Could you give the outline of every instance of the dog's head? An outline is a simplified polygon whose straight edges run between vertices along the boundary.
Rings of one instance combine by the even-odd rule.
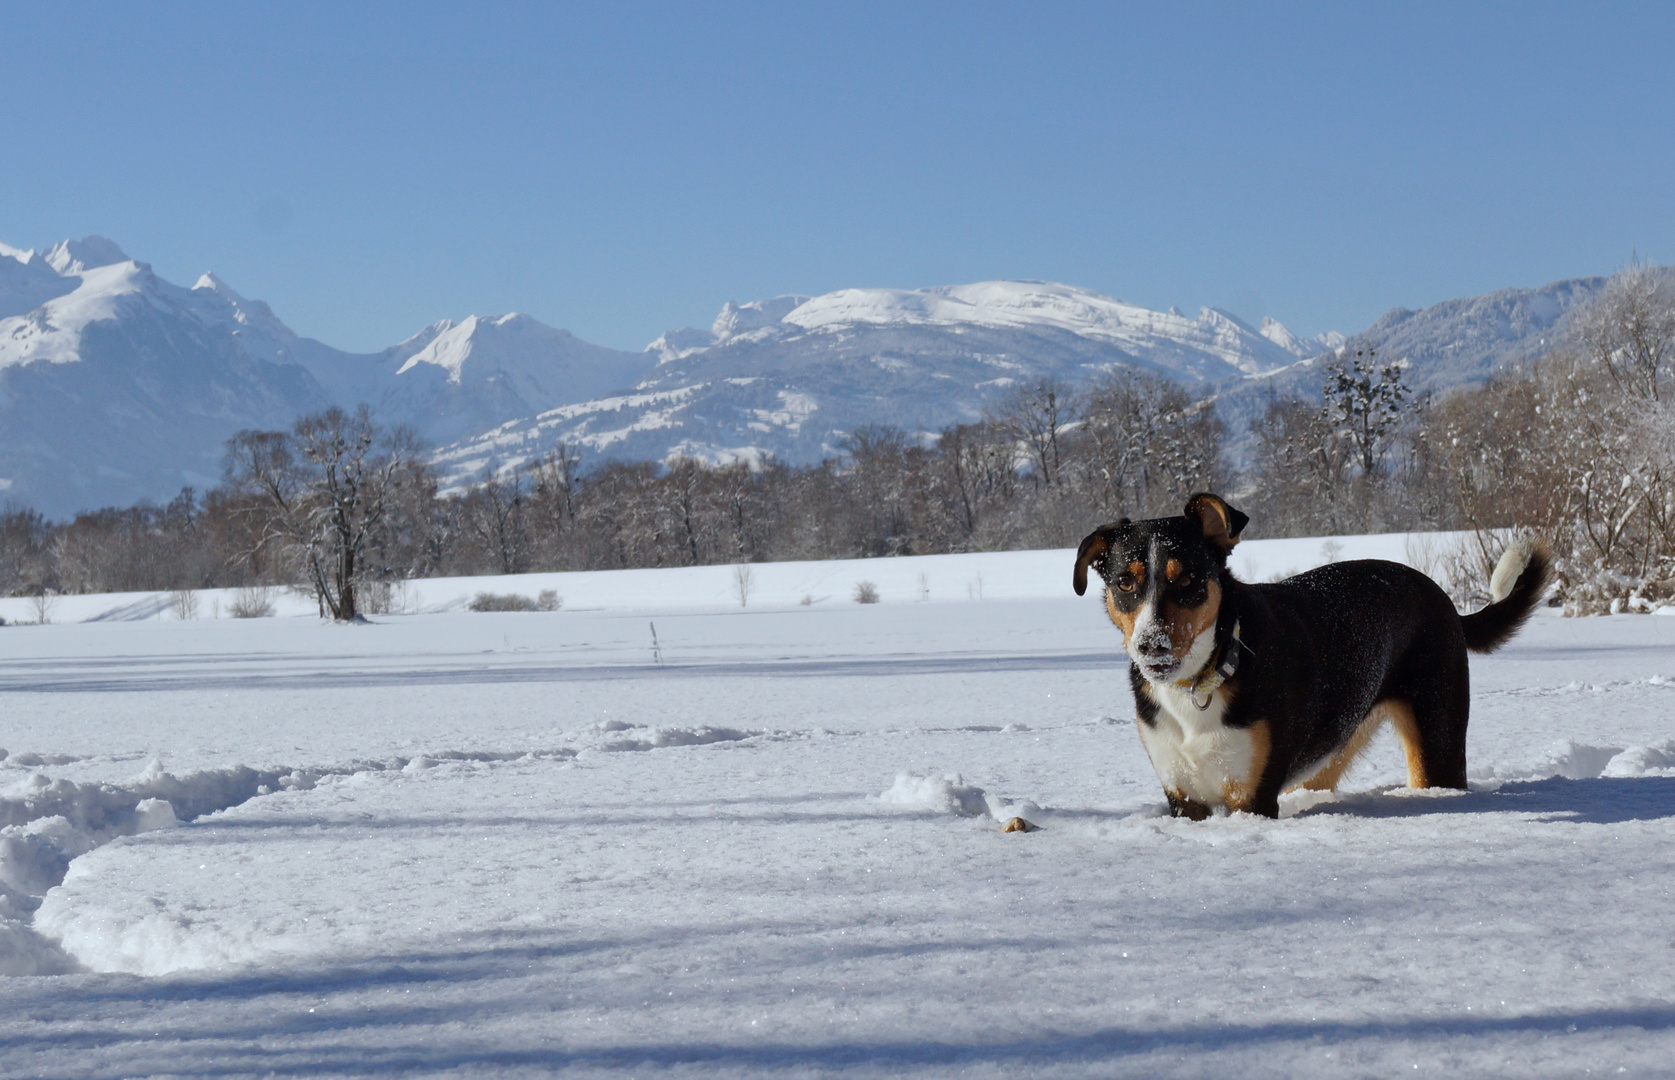
[[[1160,683],[1192,678],[1209,660],[1214,647],[1214,631],[1222,597],[1221,579],[1230,553],[1249,519],[1216,495],[1204,493],[1193,495],[1181,516],[1137,521],[1123,520],[1100,527],[1081,542],[1072,581],[1078,595],[1085,594],[1088,568],[1093,567],[1105,581],[1107,613],[1124,634],[1126,651],[1148,681]]]

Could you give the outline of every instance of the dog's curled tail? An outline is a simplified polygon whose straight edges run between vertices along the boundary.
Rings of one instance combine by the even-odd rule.
[[[1551,557],[1546,544],[1538,538],[1528,538],[1511,546],[1500,559],[1490,580],[1492,603],[1477,612],[1461,617],[1467,646],[1472,651],[1482,653],[1492,652],[1508,642],[1521,628],[1531,615],[1545,592],[1551,573]]]

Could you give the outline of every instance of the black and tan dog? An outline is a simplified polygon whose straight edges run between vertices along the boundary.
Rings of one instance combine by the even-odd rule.
[[[1108,615],[1124,634],[1140,735],[1176,815],[1201,819],[1218,807],[1277,817],[1279,793],[1294,787],[1330,790],[1384,721],[1392,722],[1405,747],[1410,787],[1465,788],[1469,681],[1467,651],[1490,652],[1508,641],[1529,617],[1545,589],[1551,565],[1544,545],[1526,540],[1503,555],[1491,579],[1492,604],[1462,617],[1437,583],[1401,563],[1371,560],[1334,563],[1273,584],[1242,584],[1229,573],[1227,559],[1249,519],[1215,494],[1194,494],[1181,517],[1117,522],[1098,528],[1080,544],[1072,584],[1083,595],[1090,565],[1105,579]]]

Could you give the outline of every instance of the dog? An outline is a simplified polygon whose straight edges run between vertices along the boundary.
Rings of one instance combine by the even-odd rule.
[[[1124,636],[1140,737],[1165,790],[1172,816],[1201,820],[1220,809],[1278,817],[1280,793],[1297,787],[1330,791],[1385,721],[1393,724],[1405,748],[1409,786],[1466,789],[1466,732],[1470,701],[1467,652],[1489,653],[1513,638],[1545,593],[1552,567],[1547,548],[1530,539],[1507,550],[1491,577],[1492,604],[1463,617],[1437,583],[1411,567],[1378,559],[1333,563],[1270,585],[1236,581],[1226,564],[1249,518],[1214,493],[1192,495],[1181,516],[1104,524],[1081,541],[1072,586],[1083,596],[1090,567],[1104,580],[1107,613]]]

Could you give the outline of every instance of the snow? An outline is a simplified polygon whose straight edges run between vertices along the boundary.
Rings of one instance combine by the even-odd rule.
[[[727,302],[712,324],[711,333],[716,340],[721,341],[755,330],[774,326],[782,322],[794,311],[810,302],[811,297],[800,295],[783,295],[774,298],[738,304]]]
[[[249,355],[272,362],[284,362],[298,346],[298,336],[278,318],[264,301],[247,299],[212,272],[205,272],[187,294],[193,313],[207,325],[225,327],[234,332]]]
[[[212,273],[203,274],[190,291],[158,279],[148,265],[128,259],[112,242],[91,236],[83,241],[63,241],[39,260],[21,260],[34,275],[28,290],[13,286],[34,303],[26,309],[10,304],[2,310],[15,313],[0,321],[0,367],[37,361],[61,364],[82,361],[82,336],[88,324],[118,319],[127,304],[142,303],[213,326],[223,326],[236,334],[250,356],[271,361],[283,359],[298,339],[262,301],[246,300]]]
[[[486,330],[509,330],[518,337],[528,337],[532,331],[537,335],[570,337],[567,332],[552,330],[515,313],[506,316],[482,318],[472,315],[456,325],[447,319],[430,328],[432,332],[424,346],[407,359],[397,371],[398,376],[421,364],[433,365],[445,371],[450,382],[459,384],[463,367],[477,345],[479,326]]]
[[[7,626],[0,675],[0,965],[0,1076],[449,1074],[1114,1076],[1667,1075],[1675,1053],[1675,946],[1666,915],[1675,874],[1675,621],[1643,616],[1536,620],[1502,653],[1472,659],[1471,792],[1407,792],[1395,742],[1379,738],[1338,795],[1287,795],[1279,822],[1236,815],[1195,823],[1170,819],[1135,733],[1117,636],[1096,597],[1070,593],[1068,551],[751,567],[758,586],[744,608],[724,590],[732,567],[416,583],[425,610],[344,628],[310,618],[70,620],[135,607],[134,598],[63,598],[49,626]],[[1249,541],[1238,550],[1258,576],[1368,551],[1424,550],[1404,537]],[[552,613],[471,613],[454,602],[476,590],[529,591],[563,581],[565,607]],[[856,580],[878,582],[881,604],[848,601]],[[1012,815],[1041,828],[1002,834]]]
[[[1246,374],[1269,373],[1317,350],[1319,341],[1301,341],[1275,320],[1266,318],[1257,332],[1225,312],[1205,307],[1194,320],[1174,309],[1161,313],[1077,287],[1051,282],[1000,280],[913,290],[853,287],[814,297],[788,295],[744,303],[726,302],[707,333],[690,327],[668,332],[646,347],[664,364],[691,357],[717,345],[768,340],[777,334],[811,331],[835,332],[858,326],[980,327],[1027,330],[1049,328],[1150,353],[1160,350],[1202,350]]]
[[[79,240],[63,240],[43,254],[43,260],[61,275],[78,275],[92,269],[129,262],[129,256],[114,242],[100,236],[89,236]]]
[[[659,365],[670,363],[704,352],[716,343],[716,336],[710,331],[689,327],[685,327],[666,332],[647,346],[645,352],[657,355]]]
[[[858,324],[971,325],[1010,329],[1049,327],[1100,340],[1143,347],[1163,338],[1198,346],[1247,374],[1271,370],[1297,359],[1271,331],[1259,335],[1225,313],[1205,307],[1194,320],[1173,312],[1157,312],[1072,286],[1046,282],[990,281],[920,290],[846,289],[810,299],[784,316],[783,323],[809,330],[831,329]]]
[[[526,420],[509,421],[477,437],[434,451],[431,460],[440,473],[444,492],[454,491],[479,478],[484,466],[521,464],[553,449],[553,429],[581,419],[582,423],[562,440],[593,451],[606,449],[638,431],[676,427],[677,418],[693,396],[707,385],[699,383],[670,390],[615,395],[577,404],[557,406]],[[604,427],[625,410],[645,409],[622,427]]]
[[[872,581],[883,604],[984,600],[1043,599],[1062,595],[1069,584],[1075,549],[1053,551],[978,552],[864,560],[814,560],[751,564],[750,608],[817,606],[848,603],[859,580]],[[433,614],[463,610],[479,591],[533,595],[551,589],[560,596],[567,611],[645,612],[725,610],[740,606],[734,564],[688,567],[422,579],[399,586],[392,599],[398,614]],[[1229,563],[1242,581],[1272,581],[1329,561],[1357,558],[1389,559],[1429,571],[1428,554],[1467,534],[1437,533],[1252,540],[1238,545]],[[55,623],[144,621],[177,622],[169,592],[62,595],[49,600],[48,621]],[[207,589],[194,592],[200,617],[207,620],[230,615],[239,589]],[[311,598],[276,588],[265,593],[280,616],[316,617],[319,609]],[[39,621],[34,597],[0,598],[0,618],[14,624]]]
[[[59,275],[32,251],[23,251],[0,245],[0,319],[8,319],[29,313],[48,301],[72,291],[76,283]]]
[[[550,327],[529,316],[515,312],[498,316],[470,316],[458,323],[443,319],[389,352],[401,361],[394,374],[400,376],[430,367],[444,374],[449,384],[503,384],[517,392],[534,413],[558,403],[585,399],[633,384],[646,369],[635,355],[614,353],[579,342],[570,332]]]
[[[67,293],[53,297],[28,313],[0,320],[0,368],[37,361],[61,364],[80,361],[81,332],[90,323],[112,319],[125,298],[142,292],[153,279],[150,270],[132,261],[77,271],[80,283]]]

